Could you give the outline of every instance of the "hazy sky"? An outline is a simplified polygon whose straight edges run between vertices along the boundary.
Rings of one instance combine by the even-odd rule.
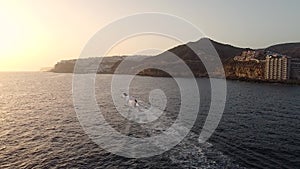
[[[53,66],[58,60],[65,59],[78,58],[82,49],[89,39],[99,30],[106,25],[117,19],[140,12],[160,12],[167,13],[181,17],[189,21],[202,30],[204,34],[213,39],[222,42],[242,47],[246,47],[259,48],[282,42],[300,42],[300,13],[299,9],[300,5],[300,0],[203,0],[146,0],[109,0],[105,1],[97,0],[65,0],[61,1],[55,0],[0,0],[0,71],[5,71],[38,70],[42,67]],[[136,53],[141,45],[143,50],[148,38],[152,40],[157,38],[148,36],[143,38],[133,38],[131,44],[135,44],[135,48],[125,43],[121,46],[115,48],[110,54],[131,54]],[[155,47],[161,50],[166,49],[178,44],[176,41],[159,40]]]

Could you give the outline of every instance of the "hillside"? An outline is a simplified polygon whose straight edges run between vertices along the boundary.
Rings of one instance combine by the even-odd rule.
[[[266,50],[273,51],[279,53],[295,58],[300,58],[300,43],[287,43],[285,44],[280,44],[268,47],[267,49],[266,47]]]
[[[240,48],[227,44],[223,44],[207,38],[203,38],[195,42],[191,42],[175,47],[155,56],[124,56],[104,57],[97,71],[97,73],[135,74],[139,72],[140,75],[151,76],[168,76],[170,75],[158,69],[167,67],[171,69],[173,75],[178,76],[188,76],[187,72],[177,69],[180,65],[180,61],[184,61],[186,65],[188,65],[195,77],[204,77],[208,76],[206,68],[203,63],[204,62],[210,63],[209,67],[213,75],[219,76],[222,67],[225,71],[226,77],[232,79],[264,79],[264,63],[262,62],[258,64],[252,62],[240,62],[234,61],[234,57],[241,54],[242,51],[253,50],[248,48]],[[290,56],[294,58],[300,58],[300,43],[289,43],[285,44],[282,44],[271,46],[265,49],[257,49],[259,59],[263,60],[265,56],[266,51],[271,51]],[[76,60],[70,60],[68,61],[62,61],[57,63],[51,71],[59,73],[73,73]],[[83,73],[92,72],[89,68],[96,63],[98,58],[88,58],[83,60],[85,63],[77,73]],[[223,64],[223,67],[219,65],[214,65],[216,61],[214,56],[218,56]],[[152,68],[156,66],[156,70]],[[124,60],[129,60],[125,62]],[[145,69],[147,67],[150,69]]]
[[[207,72],[205,67],[203,61],[210,63],[217,63],[214,59],[219,57],[222,63],[225,64],[229,60],[235,56],[241,54],[242,51],[247,49],[235,47],[227,44],[223,44],[212,40],[207,38],[203,38],[198,41],[194,42],[190,42],[187,44],[180,45],[164,52],[156,56],[147,59],[139,66],[141,67],[145,65],[154,65],[159,66],[157,65],[163,66],[161,62],[166,58],[175,58],[170,60],[173,62],[168,62],[169,66],[176,66],[177,59],[174,55],[178,56],[181,59],[187,64],[192,71],[196,77],[200,77],[207,76]],[[145,70],[139,74],[145,75],[156,76],[156,74],[163,74],[162,72],[151,70]],[[185,76],[184,72],[172,72],[181,76]],[[215,74],[218,74],[219,67],[213,67]]]

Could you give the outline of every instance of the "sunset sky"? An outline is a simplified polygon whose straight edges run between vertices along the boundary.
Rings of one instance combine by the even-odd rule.
[[[0,18],[1,22],[0,33],[0,71],[35,71],[43,67],[53,66],[58,60],[65,59],[78,58],[82,49],[89,39],[99,30],[106,25],[117,19],[130,15],[142,12],[159,12],[171,14],[184,18],[199,28],[207,36],[217,41],[230,44],[241,47],[261,48],[274,44],[286,42],[300,42],[300,25],[299,21],[300,15],[299,9],[300,5],[300,1],[296,0],[274,0],[270,1],[264,0],[225,0],[214,1],[208,0],[192,0],[188,1],[178,0],[127,0],[126,2],[121,0],[109,0],[105,1],[97,0],[65,0],[61,1],[55,0],[0,0]],[[150,54],[156,54],[159,50],[164,50],[179,44],[177,41],[164,39],[158,41],[158,37],[148,35],[142,38],[138,37],[132,39],[111,51],[110,55],[134,54],[145,47],[147,40],[150,42],[157,41],[155,48],[160,49],[157,51],[147,52]]]

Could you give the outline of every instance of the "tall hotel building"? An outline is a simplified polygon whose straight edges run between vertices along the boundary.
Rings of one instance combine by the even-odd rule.
[[[281,81],[288,80],[290,77],[290,66],[291,62],[289,57],[285,56],[271,55],[267,55],[269,56],[266,56],[265,77],[265,79],[268,80],[274,80]]]

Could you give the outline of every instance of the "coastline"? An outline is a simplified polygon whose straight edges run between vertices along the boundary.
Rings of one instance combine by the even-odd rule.
[[[253,79],[237,77],[227,77],[224,79],[232,81],[237,81],[253,83],[258,83],[273,84],[277,84],[294,85],[300,85],[300,81],[299,80],[295,80],[279,81],[271,80],[257,79]],[[172,76],[167,76],[151,75],[139,74],[136,76],[154,77],[166,78],[170,78]],[[56,72],[52,70],[48,71],[42,71],[44,72],[48,72],[60,74],[61,73],[68,73],[72,74],[75,72]],[[194,78],[209,78],[207,75],[203,76],[197,76]],[[213,78],[218,79],[222,79],[222,77],[218,76],[214,76],[210,78]],[[113,73],[96,73],[99,74],[105,74],[105,75],[109,74],[114,75]],[[181,76],[177,76],[176,77],[185,78],[189,78],[191,77]],[[130,75],[132,74],[127,74],[123,73],[125,74],[118,74],[121,75]],[[79,73],[82,74],[86,74],[84,73]]]

